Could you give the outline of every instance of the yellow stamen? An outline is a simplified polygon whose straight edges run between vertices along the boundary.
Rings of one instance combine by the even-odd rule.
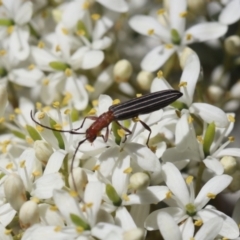
[[[15,108],[14,111],[16,114],[21,114],[21,112],[20,108]]]
[[[142,94],[136,94],[136,96],[137,98],[142,96]]]
[[[125,169],[124,172],[125,174],[129,174],[132,173],[133,169],[130,167],[129,167]]]
[[[187,86],[187,82],[183,81],[179,83],[178,87],[186,87]]]
[[[94,21],[96,21],[100,19],[101,17],[101,15],[96,13],[94,14],[92,14],[91,17]]]
[[[193,37],[192,34],[188,34],[190,33],[186,34],[186,40],[188,41],[192,40]]]
[[[183,12],[178,15],[183,18],[185,18],[187,16],[188,12],[186,11]]]
[[[229,122],[233,122],[234,124],[235,120],[235,117],[232,115],[228,115],[228,118]]]
[[[69,31],[68,33],[68,29],[64,28],[61,29],[63,34],[66,35],[68,35]]]
[[[173,47],[173,45],[169,43],[170,44],[165,44],[165,48],[168,49],[172,49]]]
[[[96,113],[96,109],[92,108],[88,113],[87,115],[95,115]]]
[[[72,76],[72,70],[69,68],[68,67],[65,71],[65,75],[68,77]]]
[[[100,169],[100,165],[98,164],[99,165],[95,165],[92,170],[94,171],[98,171]]]
[[[211,199],[215,199],[216,197],[216,195],[212,193],[208,193],[207,196],[207,197]]]
[[[231,137],[228,137],[229,142],[234,142],[235,141],[235,137],[233,136],[229,136]]]
[[[199,226],[199,227],[203,224],[202,220],[198,219],[200,220],[196,220],[194,223],[195,226]]]
[[[129,201],[130,200],[127,194],[123,194],[122,197],[123,200],[125,201]]]
[[[117,131],[118,135],[122,138],[125,137],[125,130],[123,129],[118,129]]]
[[[168,199],[172,197],[172,193],[170,191],[166,193],[166,198]]]
[[[115,99],[114,101],[113,99],[112,105],[116,105],[120,103],[121,101],[119,99]]]
[[[148,35],[150,35],[150,36],[154,34],[155,33],[154,29],[149,29],[148,31]]]
[[[188,176],[186,179],[186,183],[189,184],[191,184],[193,180],[193,176]]]
[[[89,93],[90,91],[90,93],[95,91],[94,87],[88,84],[87,85],[86,83],[85,88]]]
[[[56,226],[54,230],[56,232],[60,232],[62,230],[61,226]]]
[[[28,67],[28,70],[32,70],[35,69],[35,65],[34,64],[30,64]]]
[[[27,161],[23,160],[21,161],[20,162],[20,168],[25,168],[25,162]]]
[[[55,205],[53,205],[49,207],[50,210],[55,212],[58,211],[58,207]]]
[[[162,15],[166,12],[164,8],[160,9],[157,11],[158,16],[159,15]]]
[[[42,49],[46,46],[45,45],[43,41],[39,41],[37,46],[39,46],[37,47]]]
[[[197,139],[199,143],[203,144],[204,143],[203,139],[201,135],[197,136]]]
[[[52,103],[52,106],[55,108],[59,108],[60,107],[60,103],[57,101],[56,101]]]
[[[160,69],[157,73],[157,78],[159,78],[159,79],[163,77],[163,73]]]
[[[7,54],[5,53],[7,53],[5,49],[1,49],[0,52],[0,56],[3,56]]]

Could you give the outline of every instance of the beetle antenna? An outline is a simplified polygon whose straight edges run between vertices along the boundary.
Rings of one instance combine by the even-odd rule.
[[[86,134],[84,133],[79,133],[72,130],[65,130],[55,129],[42,124],[35,120],[34,115],[33,117],[33,112],[31,109],[31,118],[33,121],[33,122],[42,127],[53,131],[60,132],[65,132],[73,134]],[[79,127],[78,129],[80,129]]]

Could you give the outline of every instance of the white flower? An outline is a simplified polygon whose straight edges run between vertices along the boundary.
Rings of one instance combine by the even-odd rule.
[[[160,212],[166,212],[170,214],[174,219],[177,224],[181,224],[183,230],[186,226],[189,221],[184,221],[190,218],[194,219],[199,223],[206,223],[208,220],[218,218],[223,219],[222,227],[219,231],[219,235],[228,238],[236,238],[239,234],[239,230],[237,224],[229,217],[223,213],[214,209],[213,207],[209,206],[204,207],[210,200],[211,198],[215,198],[217,194],[223,191],[230,183],[232,179],[229,175],[223,175],[214,177],[207,182],[201,189],[197,196],[195,198],[195,193],[193,187],[192,177],[188,177],[185,182],[181,174],[177,168],[171,163],[167,163],[163,166],[164,180],[171,192],[170,198],[165,200],[171,207],[161,209],[154,212],[150,214],[146,220],[145,225],[148,230],[153,230],[158,228],[158,223],[157,219]]]
[[[32,1],[12,0],[2,0],[3,8],[1,11],[1,18],[8,20],[8,23],[0,26],[0,35],[3,40],[8,44],[8,50],[13,57],[21,61],[26,59],[29,55],[30,51],[29,40],[29,34],[30,36],[29,28],[27,25],[31,18],[33,10]]]
[[[144,35],[154,37],[160,40],[161,44],[150,51],[144,58],[141,63],[142,69],[150,72],[155,71],[161,67],[169,58],[174,52],[180,51],[187,45],[194,42],[201,42],[218,38],[224,35],[227,30],[227,26],[223,24],[217,22],[201,23],[195,25],[186,30],[185,31],[187,9],[187,5],[186,0],[170,0],[169,3],[169,9],[167,13],[165,10],[159,10],[158,14],[160,17],[159,21],[154,18],[150,16],[146,16],[140,15],[135,16],[130,19],[129,23],[132,28],[139,33]]]

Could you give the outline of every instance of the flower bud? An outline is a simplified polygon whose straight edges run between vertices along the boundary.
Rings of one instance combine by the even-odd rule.
[[[25,188],[22,179],[17,174],[13,173],[9,175],[8,175],[4,183],[4,191],[7,202],[9,202],[13,209],[14,209],[17,211],[18,211],[26,200],[27,199],[26,197]]]
[[[240,80],[239,80],[231,87],[230,92],[231,97],[239,99],[240,97],[239,93],[240,91]]]
[[[226,39],[224,43],[224,46],[227,53],[231,55],[235,56],[240,54],[240,37],[235,35],[233,36],[231,36],[227,38]]]
[[[28,201],[23,204],[19,212],[19,218],[21,227],[25,229],[39,222],[39,213],[38,206],[36,202],[31,200],[32,201]]]
[[[222,97],[224,93],[223,89],[220,87],[215,85],[211,85],[210,87],[209,85],[208,92],[209,96],[211,99],[212,100],[215,102],[219,101]]]
[[[141,71],[137,76],[137,81],[138,85],[142,88],[141,89],[145,90],[149,90],[151,86],[152,80],[153,82],[154,77],[153,73],[146,71]]]
[[[88,182],[87,174],[86,173],[82,168],[79,167],[75,168],[74,168],[71,174],[70,173],[68,179],[70,188],[76,191],[81,195],[84,190],[86,185]]]
[[[0,117],[2,117],[6,108],[8,101],[8,96],[7,91],[5,85],[1,84],[0,87]]]
[[[135,173],[131,176],[129,181],[130,181],[129,187],[134,190],[142,190],[146,189],[149,185],[150,183],[150,179],[148,174],[143,172],[137,172],[139,173]]]
[[[224,173],[226,174],[230,174],[229,175],[234,173],[237,169],[237,162],[235,158],[231,156],[224,156],[220,161],[220,162],[222,165],[224,169]]]
[[[135,240],[140,240],[144,239],[144,230],[140,228],[136,228],[134,229],[129,230],[125,232],[124,232],[123,236],[123,240],[130,240],[128,239]]]
[[[119,60],[115,65],[113,69],[113,73],[115,81],[119,83],[122,82],[127,82],[129,79],[132,73],[132,67],[131,63],[127,60],[123,59],[124,60]]]
[[[53,153],[53,150],[50,144],[42,140],[38,140],[34,142],[34,145],[35,155],[39,161],[40,161],[45,165],[46,165],[50,157]]]
[[[231,176],[233,177],[233,179],[229,186],[229,189],[234,192],[238,191],[239,189],[240,191],[240,170],[236,170]]]
[[[122,200],[119,196],[115,189],[112,185],[108,184],[106,186],[106,193],[109,199],[112,201],[113,205],[118,207],[121,206]]]

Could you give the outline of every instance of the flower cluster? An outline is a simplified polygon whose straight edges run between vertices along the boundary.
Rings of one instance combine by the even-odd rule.
[[[28,0],[0,0],[0,187],[0,240],[33,240],[44,239],[59,240],[90,239],[111,240],[139,240],[143,239],[188,240],[240,239],[239,231],[240,217],[240,151],[238,135],[239,125],[235,124],[235,115],[240,106],[240,75],[238,70],[240,63],[240,0],[203,1],[171,0],[160,1],[134,0],[54,0],[50,1]],[[126,111],[126,117],[120,118],[108,109],[123,100],[135,98],[138,93],[149,93],[178,89],[180,98],[162,109],[140,106],[145,110],[137,116],[130,113],[137,104]],[[94,122],[99,123],[100,131],[92,126]],[[109,113],[102,123],[103,113]]]

